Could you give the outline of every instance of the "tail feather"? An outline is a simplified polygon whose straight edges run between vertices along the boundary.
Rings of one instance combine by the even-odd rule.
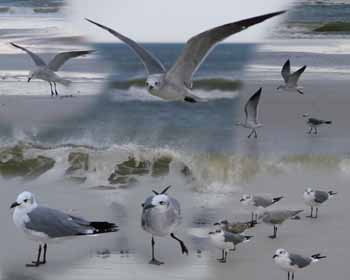
[[[332,191],[328,191],[328,195],[331,197],[337,194],[337,192]]]
[[[244,238],[245,238],[245,242],[251,241],[249,240],[251,239],[255,236],[249,236],[245,235]]]
[[[115,232],[119,230],[117,225],[116,224],[103,221],[104,222],[93,221],[95,222],[90,222],[89,226],[93,227],[94,229],[94,234],[100,233],[104,233]]]
[[[273,198],[273,203],[275,203],[279,201],[284,197],[282,196],[278,197]]]
[[[325,124],[332,124],[332,121],[324,121]]]
[[[69,80],[65,79],[61,79],[58,81],[57,82],[67,87],[71,85],[69,84],[73,83]]]
[[[315,254],[310,257],[313,259],[313,262],[316,262],[320,260],[321,259],[326,258],[326,256],[322,256],[319,252],[318,254]]]

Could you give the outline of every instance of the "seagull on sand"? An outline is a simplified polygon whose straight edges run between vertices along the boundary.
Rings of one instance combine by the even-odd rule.
[[[152,258],[149,263],[151,264],[158,265],[165,264],[155,258],[154,249],[155,241],[153,236],[163,237],[169,235],[179,243],[181,250],[182,254],[188,255],[188,250],[183,241],[178,238],[174,234],[175,229],[180,225],[181,221],[181,214],[180,205],[178,201],[174,198],[166,194],[166,193],[171,186],[167,186],[162,192],[158,192],[153,190],[154,195],[148,197],[142,205],[143,211],[142,209],[141,225],[144,230],[152,235],[151,241],[152,251]]]
[[[328,191],[314,190],[310,188],[306,189],[303,195],[304,200],[306,205],[310,207],[311,211],[309,216],[306,217],[313,218],[317,218],[318,216],[318,209],[320,205],[321,205],[337,194],[336,192],[332,191]],[[316,213],[314,217],[313,215],[313,209],[316,208]]]
[[[47,262],[46,258],[47,250],[47,243],[53,241],[73,237],[91,235],[98,235],[104,233],[114,232],[118,231],[118,227],[114,223],[95,221],[91,222],[81,218],[67,214],[58,210],[45,207],[39,206],[33,194],[26,191],[19,194],[15,202],[11,205],[11,209],[14,208],[13,217],[13,221],[17,228],[24,232],[29,239],[38,242],[39,244],[37,259],[31,263],[26,265],[29,267],[37,267]],[[43,257],[41,261],[42,248],[43,250]]]
[[[237,234],[241,234],[245,232],[246,230],[251,228],[255,226],[256,222],[254,222],[252,223],[251,221],[247,222],[234,222],[230,223],[230,222],[226,220],[222,220],[213,224],[214,226],[227,232]]]
[[[273,256],[274,262],[283,270],[288,272],[288,280],[294,280],[294,275],[295,271],[305,268],[314,263],[320,261],[318,260],[322,259],[327,257],[320,254],[315,254],[310,257],[306,257],[302,255],[297,254],[289,253],[284,249],[277,249],[274,255]]]
[[[254,137],[257,138],[258,136],[256,129],[263,126],[263,124],[259,123],[258,118],[258,107],[262,90],[262,88],[261,88],[251,96],[244,106],[245,120],[236,124],[237,126],[241,126],[246,128],[251,129],[251,131],[247,138],[250,138],[254,133]]]
[[[246,19],[213,28],[196,35],[188,40],[182,52],[173,66],[167,71],[160,61],[148,51],[131,39],[108,27],[86,18],[86,20],[106,30],[129,46],[138,56],[144,64],[147,74],[146,85],[147,89],[150,94],[166,100],[182,101],[194,103],[202,100],[200,98],[192,94],[192,79],[197,70],[210,52],[219,42],[236,33],[243,31],[249,27],[281,14],[286,11],[280,11]]]
[[[306,118],[306,122],[308,126],[309,124],[310,130],[309,129],[308,134],[311,134],[313,129],[315,135],[318,134],[317,126],[318,127],[322,125],[327,124],[329,125],[333,122],[328,120],[328,121],[316,118],[310,117],[309,118],[309,114],[303,114],[303,117]]]
[[[301,75],[305,70],[307,66],[305,65],[293,73],[291,73],[291,71],[290,60],[288,59],[283,66],[281,73],[285,83],[284,84],[277,87],[277,90],[281,89],[287,91],[296,91],[300,93],[300,94],[304,94],[303,89],[303,88],[298,86],[298,81]]]
[[[14,43],[9,43],[13,46],[27,53],[32,59],[37,67],[29,73],[28,79],[28,83],[35,78],[43,80],[48,82],[50,86],[51,92],[51,96],[58,95],[56,84],[57,83],[61,84],[65,86],[69,86],[72,81],[59,77],[56,73],[65,62],[70,59],[92,53],[94,52],[94,50],[78,51],[73,51],[60,53],[55,56],[48,64],[39,56],[31,51],[19,45]]]

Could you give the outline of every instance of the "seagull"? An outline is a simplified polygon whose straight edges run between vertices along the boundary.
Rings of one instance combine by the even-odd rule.
[[[228,250],[234,251],[236,249],[236,245],[250,241],[250,239],[253,237],[244,235],[231,233],[220,229],[213,232],[209,232],[210,238],[214,246],[222,250],[222,257],[221,259],[217,259],[219,262],[226,263],[227,259]],[[233,244],[233,248],[232,250],[232,246]]]
[[[216,27],[196,35],[188,40],[182,52],[173,66],[167,71],[160,61],[148,51],[131,39],[108,27],[89,19],[87,21],[107,31],[128,45],[136,54],[140,58],[144,65],[147,73],[146,86],[148,91],[151,95],[159,97],[166,100],[182,101],[194,103],[202,100],[200,98],[192,94],[193,83],[192,78],[195,73],[210,52],[219,42],[236,33],[243,31],[249,27],[262,22],[268,19],[284,13],[286,11],[281,11],[250,18]]]
[[[143,210],[142,211],[141,225],[144,230],[152,235],[151,243],[152,249],[152,258],[149,263],[151,264],[158,265],[165,264],[155,258],[154,249],[155,242],[154,240],[154,236],[164,237],[170,234],[170,237],[176,240],[180,245],[182,253],[188,255],[188,250],[183,241],[176,237],[173,232],[178,226],[181,222],[181,213],[180,206],[179,202],[175,199],[167,195],[166,193],[171,186],[167,186],[162,192],[158,192],[153,190],[154,195],[148,197],[142,205]]]
[[[273,197],[259,196],[250,194],[246,194],[241,197],[240,201],[246,209],[248,209],[251,213],[251,225],[253,225],[257,223],[257,215],[258,217],[257,211],[261,208],[266,208],[274,204],[279,201],[283,198],[283,196]]]
[[[245,120],[236,124],[237,126],[241,126],[252,130],[248,136],[249,139],[254,133],[254,137],[257,138],[258,136],[256,129],[263,126],[258,120],[258,106],[262,90],[262,88],[260,88],[257,92],[252,95],[247,102],[244,107],[245,116]]]
[[[231,223],[226,220],[222,220],[213,224],[215,226],[225,231],[230,233],[239,234],[243,233],[248,229],[254,226],[257,223],[245,222],[239,222]]]
[[[275,255],[274,253],[273,258],[276,264],[282,269],[288,272],[288,280],[294,280],[294,274],[296,270],[302,269],[309,266],[311,264],[317,262],[321,259],[325,258],[327,257],[320,254],[315,254],[310,257],[307,257],[297,254],[288,253],[285,249],[276,249]]]
[[[306,217],[313,218],[317,218],[318,216],[318,210],[319,206],[337,194],[336,192],[332,191],[327,191],[329,192],[318,190],[314,190],[310,188],[307,188],[304,193],[303,196],[306,205],[310,207],[311,211],[309,216]],[[317,215],[313,216],[313,212],[314,206],[316,209],[316,214]]]
[[[328,121],[315,118],[311,117],[309,117],[309,114],[304,114],[302,115],[305,119],[306,117],[306,122],[310,127],[310,131],[309,129],[308,134],[311,134],[312,132],[312,130],[314,130],[314,134],[316,134],[318,133],[317,128],[318,127],[324,124],[328,124],[328,125],[332,124],[332,121]]]
[[[301,219],[297,215],[303,211],[304,210],[272,210],[270,211],[264,211],[261,215],[260,213],[259,217],[264,223],[269,225],[273,225],[273,235],[269,236],[271,239],[275,239],[277,236],[277,226],[282,224],[282,223],[288,219]]]
[[[277,88],[277,90],[282,89],[286,91],[295,91],[295,90],[301,94],[304,94],[303,89],[303,88],[298,86],[298,81],[301,75],[305,70],[307,66],[305,65],[293,73],[291,73],[290,60],[288,59],[283,66],[281,73],[282,76],[284,80],[285,84],[281,85]]]
[[[13,220],[16,227],[24,232],[29,239],[38,242],[39,244],[37,259],[31,263],[26,265],[29,267],[38,267],[38,266],[46,263],[47,243],[53,241],[65,238],[88,235],[96,235],[104,233],[114,232],[118,231],[118,226],[112,223],[95,221],[91,222],[81,218],[70,215],[55,209],[39,206],[33,194],[26,191],[19,194],[15,202],[11,206],[12,210],[14,207]],[[43,259],[41,259],[42,246],[43,248]]]
[[[63,78],[59,77],[56,73],[59,69],[67,60],[84,55],[89,54],[94,52],[94,50],[78,51],[65,52],[57,54],[48,64],[44,61],[41,57],[27,49],[14,43],[9,43],[13,46],[26,52],[32,59],[37,66],[34,70],[29,73],[28,79],[28,83],[34,78],[40,79],[46,81],[50,84],[51,96],[58,96],[58,92],[56,87],[56,83],[62,84],[62,85],[66,86],[70,85],[71,81]]]

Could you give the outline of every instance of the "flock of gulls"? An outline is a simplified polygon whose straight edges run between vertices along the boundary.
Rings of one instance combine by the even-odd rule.
[[[174,65],[168,71],[158,59],[141,46],[131,39],[108,27],[89,19],[87,21],[107,31],[128,45],[142,61],[147,73],[146,86],[149,93],[166,100],[182,101],[194,103],[202,100],[192,93],[192,77],[203,61],[216,44],[230,36],[268,19],[284,13],[282,11],[263,15],[219,26],[201,33],[189,39]],[[47,262],[47,251],[50,241],[69,237],[89,235],[95,236],[101,234],[116,232],[120,229],[116,224],[104,221],[90,221],[53,209],[38,205],[34,195],[29,192],[20,193],[15,201],[10,207],[14,209],[13,220],[16,226],[25,233],[28,238],[35,241],[39,244],[37,256],[35,260],[27,265],[37,267]],[[245,195],[241,198],[241,202],[251,213],[251,221],[231,223],[226,220],[215,223],[215,230],[209,232],[208,238],[212,241],[213,245],[222,251],[222,255],[219,261],[223,263],[227,261],[228,251],[234,251],[238,244],[248,242],[252,237],[243,233],[260,222],[273,226],[273,233],[269,238],[276,238],[278,226],[290,219],[297,219],[303,210],[267,210],[271,206],[281,200],[282,196],[270,198],[253,195]],[[181,214],[180,203],[167,193],[170,185],[160,192],[155,191],[142,203],[141,224],[142,229],[151,235],[151,257],[150,264],[160,265],[164,263],[155,257],[155,237],[170,237],[178,243],[182,254],[188,255],[189,251],[184,242],[178,237],[174,233],[181,222]],[[28,82],[35,78],[49,82],[52,97],[58,95],[56,84],[69,85],[70,81],[60,77],[56,73],[65,62],[69,59],[92,53],[93,50],[66,52],[56,55],[48,64],[36,54],[18,44],[10,43],[15,47],[20,49],[28,54],[36,64],[36,68],[29,74]],[[305,267],[325,257],[319,254],[315,254],[310,257],[290,253],[283,249],[277,249],[273,258],[275,262],[279,267],[288,272],[288,279],[294,279],[294,272]],[[262,126],[258,119],[258,107],[262,92],[262,87],[251,96],[244,107],[245,117],[244,121],[236,124],[251,130],[249,136],[258,137],[256,129]],[[298,86],[298,81],[306,66],[292,73],[289,60],[287,60],[282,69],[284,84],[279,86],[276,90],[295,91],[303,95],[302,88]],[[307,189],[304,194],[305,203],[310,207],[310,218],[317,218],[319,207],[336,193]],[[328,124],[332,122],[311,118],[305,114],[310,128],[309,133],[317,133],[317,127],[323,124]]]

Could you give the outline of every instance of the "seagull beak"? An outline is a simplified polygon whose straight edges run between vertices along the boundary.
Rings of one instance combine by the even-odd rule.
[[[243,202],[245,200],[242,198],[241,197],[240,202]]]
[[[275,259],[277,257],[276,253],[275,256],[274,254],[272,258]]]
[[[210,232],[207,234],[211,235],[215,233],[214,232]]]
[[[143,207],[144,210],[150,209],[155,207],[156,206],[152,204],[149,204],[144,206]]]
[[[12,209],[20,205],[19,203],[15,202],[11,204],[10,209]]]

